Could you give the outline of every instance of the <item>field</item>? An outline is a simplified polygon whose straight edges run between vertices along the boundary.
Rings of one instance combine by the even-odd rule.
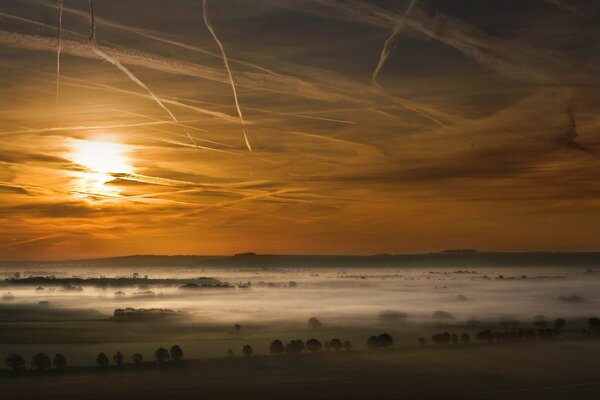
[[[138,370],[132,367],[102,371],[95,368],[81,368],[57,374],[48,372],[42,376],[30,375],[0,378],[5,399],[37,399],[42,398],[71,399],[139,399],[162,398],[185,399],[237,399],[250,397],[260,399],[463,399],[594,399],[600,397],[600,342],[561,341],[521,345],[482,345],[411,348],[382,351],[360,351],[259,357],[189,361],[179,367],[161,368],[148,366]]]

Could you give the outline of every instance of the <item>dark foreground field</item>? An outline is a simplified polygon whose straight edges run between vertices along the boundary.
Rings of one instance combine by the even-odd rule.
[[[76,369],[58,374],[7,376],[0,377],[0,385],[3,399],[146,399],[418,399],[436,398],[443,399],[600,399],[600,342],[568,342],[519,345],[462,346],[411,348],[386,351],[307,354],[299,356],[282,356],[224,359],[204,361],[189,361],[180,367],[159,368],[148,366],[141,370],[130,368],[119,370]]]

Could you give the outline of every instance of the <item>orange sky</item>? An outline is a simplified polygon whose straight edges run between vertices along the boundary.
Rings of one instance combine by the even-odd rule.
[[[58,11],[54,1],[7,1],[0,3],[0,259],[61,259],[133,254],[229,254],[245,251],[265,253],[358,254],[434,251],[449,248],[477,248],[483,250],[597,250],[600,228],[598,51],[598,25],[588,16],[600,12],[597,4],[574,5],[558,1],[514,2],[499,8],[488,2],[417,1],[408,12],[409,1],[371,3],[359,1],[312,0],[208,1],[210,20],[227,53],[252,153],[247,148],[221,52],[203,22],[202,1],[182,1],[179,7],[165,7],[163,2],[106,0],[96,2],[96,46],[89,39],[88,1],[68,1],[63,12],[59,81],[57,86]],[[378,75],[372,78],[387,38],[389,45]]]

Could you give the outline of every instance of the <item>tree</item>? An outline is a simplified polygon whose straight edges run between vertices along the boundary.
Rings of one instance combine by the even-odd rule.
[[[242,351],[246,357],[251,357],[253,353],[253,350],[251,346],[247,344],[243,347]]]
[[[56,370],[61,370],[65,368],[67,364],[66,357],[65,359],[64,355],[57,353],[54,358],[52,362]]]
[[[330,341],[330,346],[332,350],[336,351],[340,351],[342,347],[341,339],[335,338]]]
[[[388,348],[393,346],[393,339],[390,335],[386,333],[383,333],[378,336],[379,347],[384,348]]]
[[[432,339],[433,342],[438,345],[442,345],[444,341],[443,336],[442,334],[438,333],[436,334],[434,334],[431,339]]]
[[[418,340],[420,346],[424,346],[426,342],[426,340],[422,337],[421,336]]]
[[[282,342],[281,341],[277,339],[278,340],[273,341],[270,346],[270,353],[278,355],[283,353],[285,350],[285,349]]]
[[[458,344],[459,342],[459,338],[457,334],[456,333],[452,333],[451,338],[453,344]]]
[[[321,342],[313,337],[306,342],[306,347],[309,351],[314,352],[320,351],[321,350],[323,346]]]
[[[234,327],[235,332],[238,333],[239,333],[241,329],[241,325],[237,324],[235,324]]]
[[[591,332],[595,334],[600,334],[600,319],[595,317],[588,319],[588,325]]]
[[[118,351],[114,354],[113,359],[115,363],[118,368],[121,368],[123,364],[124,358],[123,354],[119,351]]]
[[[24,369],[25,363],[25,359],[21,356],[17,354],[13,353],[8,356],[5,361],[7,368],[8,368],[16,372],[21,370]]]
[[[492,343],[494,339],[494,336],[491,330],[487,329],[477,333],[475,337],[477,340],[481,342]]]
[[[49,369],[51,366],[51,361],[49,357],[44,353],[38,353],[33,356],[31,363],[33,368],[40,371],[45,369]]]
[[[353,347],[350,341],[347,340],[342,343],[342,348],[347,351],[348,351],[352,350],[352,346]]]
[[[132,355],[132,360],[136,367],[140,367],[142,363],[143,359],[143,358],[142,354],[138,353],[136,353]]]
[[[305,345],[303,341],[298,339],[299,340],[293,340],[286,345],[286,350],[288,354],[297,354],[301,353],[304,349]]]
[[[234,353],[233,349],[229,348],[227,351],[227,355],[229,358],[233,358],[234,357]]]
[[[449,345],[452,339],[452,338],[449,332],[444,332],[442,335],[443,344]]]
[[[313,317],[311,317],[308,322],[309,327],[314,330],[321,328],[322,324],[317,318]]]
[[[105,353],[99,353],[96,359],[96,363],[100,368],[104,368],[108,366],[109,362],[109,360]]]
[[[157,362],[161,365],[165,363],[169,358],[169,352],[165,349],[161,347],[155,351],[155,358]]]
[[[177,362],[178,362],[182,359],[183,355],[183,352],[179,345],[173,345],[170,349],[170,355],[173,360]]]
[[[554,322],[553,327],[558,330],[562,330],[565,326],[566,324],[566,320],[562,318],[557,318]]]
[[[367,347],[371,349],[375,349],[379,348],[379,341],[377,337],[375,336],[371,336],[367,341]]]
[[[470,342],[470,338],[469,334],[465,333],[464,332],[461,336],[461,342],[464,344],[469,344]]]

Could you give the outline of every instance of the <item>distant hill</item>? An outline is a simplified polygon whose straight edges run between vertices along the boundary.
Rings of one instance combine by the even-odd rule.
[[[600,267],[600,252],[479,252],[478,251],[446,251],[438,253],[406,254],[397,255],[383,254],[367,256],[321,255],[284,255],[214,256],[181,255],[173,256],[151,255],[134,255],[130,256],[55,262],[4,262],[0,264],[6,266],[30,265],[63,266],[67,267],[77,265],[112,267],[136,266],[153,267],[166,266],[259,268],[312,267],[340,267],[344,268],[361,267],[365,268],[374,267],[503,267],[566,266],[590,268]]]

